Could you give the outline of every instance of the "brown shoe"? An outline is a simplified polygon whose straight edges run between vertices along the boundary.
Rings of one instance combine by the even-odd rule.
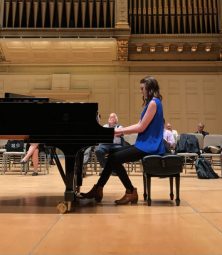
[[[80,193],[83,199],[84,198],[90,199],[94,198],[97,202],[101,202],[101,201],[103,197],[103,187],[94,185],[92,189],[89,192],[85,193]]]
[[[136,204],[138,201],[138,195],[137,190],[138,189],[134,188],[133,192],[132,192],[128,190],[126,192],[124,196],[119,200],[115,200],[115,203],[118,205],[124,205],[129,203],[134,204]]]

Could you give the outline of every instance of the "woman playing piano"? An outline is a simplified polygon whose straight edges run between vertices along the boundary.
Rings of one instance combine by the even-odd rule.
[[[113,153],[109,155],[104,169],[98,181],[88,193],[81,193],[82,197],[90,199],[93,198],[99,203],[103,197],[103,188],[107,182],[112,172],[115,171],[126,189],[124,196],[120,199],[115,201],[116,205],[121,205],[131,203],[137,203],[138,197],[137,189],[132,184],[126,170],[123,165],[125,163],[138,161],[147,155],[154,154],[161,155],[165,153],[165,149],[163,139],[163,131],[164,127],[163,120],[163,110],[161,102],[162,98],[157,80],[152,77],[148,76],[140,81],[140,88],[143,98],[143,105],[144,107],[139,122],[133,125],[127,127],[115,128],[115,136],[120,136],[126,134],[138,133],[138,135],[135,143],[136,144],[122,147]]]

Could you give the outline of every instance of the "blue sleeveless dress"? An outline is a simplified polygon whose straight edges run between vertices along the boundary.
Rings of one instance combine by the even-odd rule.
[[[148,126],[143,132],[138,134],[136,141],[134,146],[138,149],[149,154],[154,154],[161,155],[165,153],[165,149],[163,139],[163,132],[164,128],[163,117],[163,109],[162,105],[161,100],[157,98],[155,98],[151,99],[155,101],[157,106],[157,110],[151,122]],[[149,104],[147,104],[144,108],[141,114],[141,121],[146,111]]]

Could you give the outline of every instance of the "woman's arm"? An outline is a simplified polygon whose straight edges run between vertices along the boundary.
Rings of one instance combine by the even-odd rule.
[[[149,125],[153,118],[155,114],[157,109],[156,102],[152,100],[149,105],[142,120],[138,122],[139,123],[127,127],[119,128],[115,129],[115,135],[118,136],[125,134],[139,133],[143,132],[148,125]]]

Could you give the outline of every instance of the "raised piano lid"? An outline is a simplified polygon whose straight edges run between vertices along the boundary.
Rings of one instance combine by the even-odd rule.
[[[7,92],[5,92],[5,94],[4,98],[0,98],[0,102],[47,102],[52,101],[48,99],[50,98],[44,97],[46,98],[42,98],[26,95],[13,93]]]
[[[0,98],[0,101],[11,102],[60,102],[64,100],[51,98],[43,97],[36,97],[31,95],[17,94],[18,93],[5,92],[4,97],[5,98]]]
[[[4,97],[5,98],[34,98],[32,96],[20,94],[8,92],[5,92]]]

